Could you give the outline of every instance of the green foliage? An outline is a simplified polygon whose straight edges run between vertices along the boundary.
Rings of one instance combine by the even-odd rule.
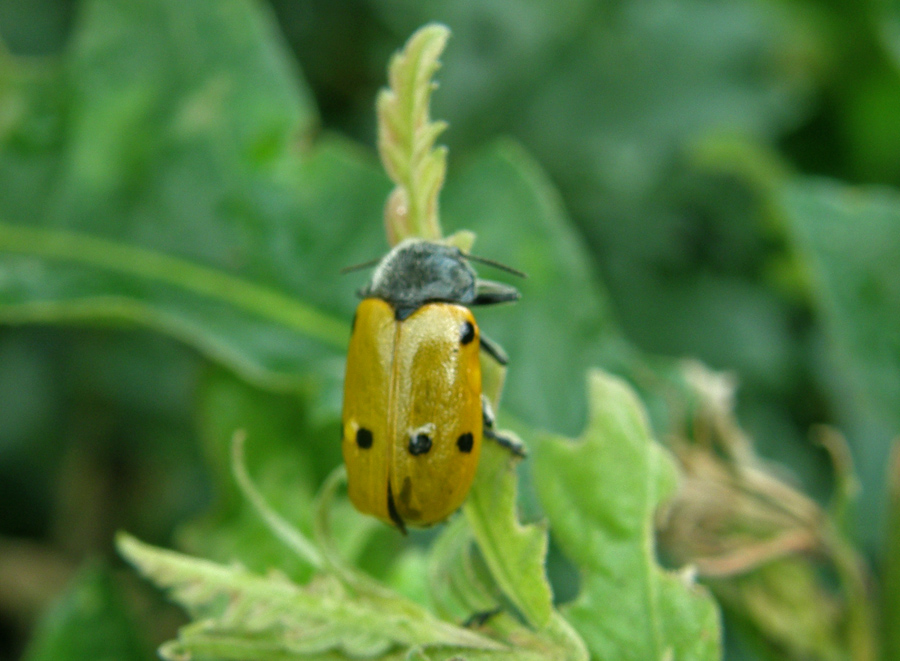
[[[884,653],[888,658],[900,653],[900,604],[900,451],[895,444],[890,467],[889,494],[890,517],[888,522],[887,537],[883,559],[884,571],[883,611],[884,615],[883,625],[885,633]]]
[[[40,625],[24,656],[25,661],[80,661],[105,658],[127,661],[149,661],[153,656],[138,631],[133,614],[128,612],[125,600],[109,568],[99,565],[82,568]]]
[[[900,262],[895,258],[900,252],[900,193],[887,189],[850,189],[834,182],[798,180],[785,187],[783,198],[784,212],[798,251],[809,271],[810,293],[823,321],[823,330],[834,349],[826,357],[836,362],[832,370],[834,382],[830,384],[847,404],[840,410],[843,426],[854,432],[862,431],[870,441],[858,449],[857,462],[862,473],[869,477],[861,511],[862,523],[868,531],[877,526],[878,501],[882,500],[885,488],[885,461],[900,424],[900,314]]]
[[[162,652],[165,658],[179,658],[185,655],[231,659],[256,658],[260,660],[282,658],[291,655],[297,658],[324,658],[333,650],[345,658],[381,656],[394,646],[415,647],[429,645],[501,651],[501,646],[473,632],[438,621],[421,608],[398,597],[391,598],[381,594],[364,595],[350,590],[334,577],[321,577],[305,586],[296,586],[280,576],[261,577],[240,568],[214,564],[208,561],[149,547],[128,536],[121,536],[119,542],[121,552],[159,585],[172,590],[172,596],[196,618],[196,622],[183,629],[178,641],[166,646]]]
[[[517,519],[515,475],[509,465],[514,459],[505,449],[492,445],[484,449],[484,456],[480,464],[476,483],[464,507],[465,514],[484,561],[505,597],[510,601],[528,624],[536,628],[546,627],[552,616],[552,599],[551,588],[544,575],[547,544],[546,527],[534,524],[522,526]]]
[[[20,565],[0,542],[0,631],[0,658],[27,646],[26,658],[146,658],[152,640],[171,658],[476,659],[714,658],[721,654],[714,595],[729,627],[726,659],[879,659],[874,621],[884,622],[883,659],[896,657],[899,603],[897,466],[887,456],[900,431],[900,244],[900,45],[896,2],[874,4],[695,0],[593,1],[227,0],[11,0],[0,9],[0,537],[33,537],[45,552]],[[485,371],[500,419],[519,433],[532,453],[523,463],[489,443],[464,512],[441,527],[404,537],[353,510],[340,489],[338,427],[344,351],[362,273],[340,276],[341,267],[369,261],[405,235],[440,237],[443,225],[452,243],[528,272],[519,305],[477,311],[480,327],[510,353],[509,371]],[[122,552],[187,611],[194,622],[184,626],[118,573],[90,564],[64,587],[72,559],[108,554],[117,527],[151,543],[120,537]],[[652,353],[698,358],[740,380],[703,370]],[[807,441],[810,427],[821,422],[830,456]],[[243,430],[245,460],[232,466],[234,431]],[[404,53],[388,56],[422,25]]]
[[[657,563],[654,551],[654,516],[658,506],[673,495],[677,485],[677,469],[671,457],[651,437],[646,414],[633,392],[619,380],[595,371],[589,381],[590,422],[581,439],[574,443],[558,438],[542,439],[535,454],[535,484],[554,536],[561,548],[581,571],[581,590],[577,599],[565,608],[565,616],[584,638],[593,658],[642,659],[715,659],[721,656],[717,608],[709,596],[694,583],[690,573],[676,574],[664,571]]]
[[[0,192],[0,245],[7,254],[0,300],[7,322],[101,319],[144,324],[187,341],[256,382],[284,388],[306,386],[328,370],[306,370],[310,360],[337,360],[344,345],[348,326],[328,313],[348,312],[318,274],[338,270],[331,262],[288,259],[258,260],[261,253],[277,254],[287,246],[316,241],[321,255],[338,254],[367,216],[357,202],[383,192],[382,177],[349,146],[329,141],[302,159],[295,146],[306,139],[315,121],[308,94],[270,37],[272,26],[244,2],[226,2],[215,12],[200,4],[186,11],[152,1],[132,3],[90,2],[63,66],[54,72],[53,85],[71,89],[64,109],[50,126],[51,136],[36,134],[39,117],[24,112],[7,123],[6,144],[16,145],[31,140],[65,140],[55,162],[17,158],[16,150],[6,149],[0,159],[2,178],[12,183]],[[17,77],[13,61],[5,61],[14,82],[5,94],[5,105],[26,107],[36,103],[28,76]],[[195,24],[222,37],[162,47],[157,36]],[[33,196],[34,187],[14,183],[42,165],[48,188]],[[340,172],[346,203],[338,209],[326,208],[335,193],[335,170]],[[173,58],[180,63],[173,77],[168,70]],[[260,76],[268,82],[261,88],[255,83]]]

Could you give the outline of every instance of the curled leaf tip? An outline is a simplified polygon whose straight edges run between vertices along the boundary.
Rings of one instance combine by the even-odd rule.
[[[435,146],[436,139],[446,128],[445,122],[431,120],[429,116],[430,97],[436,86],[432,78],[440,66],[439,58],[450,35],[449,29],[442,24],[432,23],[421,28],[411,36],[404,48],[392,57],[388,69],[389,86],[381,91],[377,100],[378,132],[378,147],[385,170],[396,186],[389,197],[385,209],[386,228],[389,241],[394,244],[406,238],[416,236],[432,240],[440,240],[441,234],[438,213],[438,195],[444,181],[447,150],[442,146]]]

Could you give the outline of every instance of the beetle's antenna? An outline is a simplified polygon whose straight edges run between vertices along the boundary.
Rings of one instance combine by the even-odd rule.
[[[377,258],[365,262],[341,268],[340,273],[345,274],[359,270],[372,267],[378,264],[381,260],[381,258]]]
[[[527,278],[527,274],[518,270],[496,261],[486,258],[466,253],[464,253],[464,257],[468,260],[475,261],[504,271],[522,278]]]

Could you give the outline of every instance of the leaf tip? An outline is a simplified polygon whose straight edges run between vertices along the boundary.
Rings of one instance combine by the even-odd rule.
[[[385,170],[396,186],[386,205],[386,222],[389,241],[394,244],[408,237],[416,236],[439,241],[441,234],[436,197],[443,185],[446,166],[446,148],[433,144],[446,127],[445,122],[431,120],[429,114],[430,97],[436,85],[432,78],[440,66],[439,58],[450,35],[450,29],[439,23],[429,23],[418,30],[410,37],[403,49],[392,56],[388,66],[388,87],[380,92],[375,103],[378,122],[378,148]]]
[[[141,544],[136,538],[122,530],[116,531],[114,542],[116,549],[121,556],[129,562],[134,563],[136,557],[139,553]]]

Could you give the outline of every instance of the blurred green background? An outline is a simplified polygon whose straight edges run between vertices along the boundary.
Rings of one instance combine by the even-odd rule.
[[[448,121],[449,173],[441,208],[444,228],[477,231],[475,251],[529,272],[520,305],[478,316],[512,356],[504,408],[528,427],[576,435],[584,424],[583,373],[592,364],[634,376],[672,358],[693,357],[739,378],[738,417],[763,456],[780,463],[788,479],[824,503],[834,488],[828,454],[811,441],[811,425],[833,424],[847,436],[862,488],[849,532],[880,575],[885,532],[888,455],[900,426],[900,4],[888,0],[460,0],[195,0],[0,0],[0,658],[36,658],[56,658],[53,647],[84,624],[65,616],[67,604],[90,600],[121,645],[107,658],[143,658],[181,622],[114,560],[111,536],[121,527],[148,541],[222,557],[254,547],[260,567],[293,562],[275,545],[262,547],[228,481],[221,445],[236,426],[247,427],[279,453],[249,460],[282,508],[303,511],[324,476],[336,465],[343,349],[362,274],[339,277],[339,268],[376,257],[387,248],[379,219],[389,186],[376,158],[374,100],[390,55],[422,23],[441,20],[452,30],[432,114]],[[751,641],[730,635],[727,658],[797,658]],[[652,384],[643,384],[652,408],[666,397]]]

